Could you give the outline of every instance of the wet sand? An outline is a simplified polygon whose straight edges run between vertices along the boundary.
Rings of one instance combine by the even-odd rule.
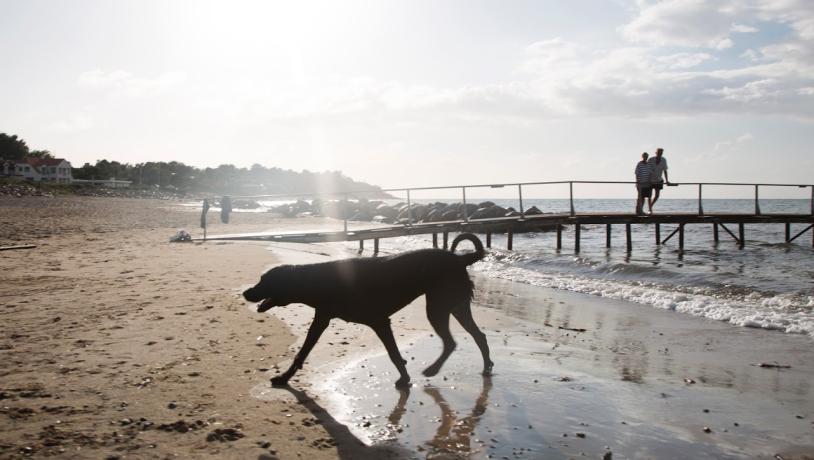
[[[313,312],[305,306],[291,306],[256,315],[237,293],[273,264],[316,262],[349,255],[342,245],[267,245],[255,243],[166,243],[178,227],[196,228],[198,212],[168,201],[66,198],[0,199],[0,244],[37,243],[37,249],[0,252],[0,457],[127,458],[490,458],[729,458],[812,458],[814,430],[810,385],[814,363],[810,338],[742,328],[627,303],[478,278],[474,315],[488,337],[496,364],[493,378],[480,377],[480,357],[471,339],[456,324],[452,329],[459,345],[439,375],[427,380],[419,372],[440,353],[440,341],[430,333],[421,298],[396,316],[393,328],[414,380],[410,392],[400,392],[391,386],[398,376],[371,330],[336,320],[321,338],[309,361],[287,389],[272,389],[267,383],[295,354]],[[335,225],[318,219],[271,220],[266,214],[240,213],[226,226],[210,214],[210,234]],[[786,370],[757,367],[760,362],[790,365]]]

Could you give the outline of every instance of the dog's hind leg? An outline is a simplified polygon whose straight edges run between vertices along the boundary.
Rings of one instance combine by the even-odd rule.
[[[493,364],[490,358],[490,350],[485,335],[476,324],[472,315],[470,304],[468,303],[453,310],[452,314],[466,331],[472,336],[481,352],[483,359],[484,366],[483,371],[484,376],[491,375]]]
[[[449,330],[449,319],[450,313],[443,301],[443,296],[439,298],[433,296],[427,295],[427,314],[430,324],[441,339],[443,343],[443,349],[441,354],[437,360],[423,371],[423,375],[430,377],[436,375],[455,348],[456,344]]]
[[[400,378],[396,381],[395,386],[398,388],[408,388],[410,384],[410,377],[406,369],[406,361],[402,358],[393,334],[389,319],[388,317],[385,321],[371,325],[371,326],[383,343],[391,360],[398,370],[400,374]]]
[[[322,333],[328,326],[330,322],[330,317],[321,315],[317,312],[305,338],[303,346],[297,354],[292,364],[287,371],[271,379],[272,386],[283,386],[287,385],[289,379],[295,374],[297,370],[301,369],[308,355],[318,340]]]

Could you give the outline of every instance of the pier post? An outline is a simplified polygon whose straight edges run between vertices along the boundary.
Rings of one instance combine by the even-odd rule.
[[[379,253],[379,238],[375,238],[374,241],[374,255]]]
[[[573,216],[575,215],[575,210],[573,200],[573,182],[569,182],[569,193],[570,211],[570,215]]]
[[[755,184],[755,215],[760,215],[761,213],[759,203],[759,185]]]
[[[433,248],[438,248],[438,237],[437,233],[432,233],[432,240]]]
[[[610,224],[606,224],[606,248],[610,248],[611,246],[611,239],[612,225]]]
[[[745,245],[745,231],[743,222],[738,224],[739,228],[739,249],[743,249]]]
[[[360,254],[364,251],[364,241],[365,240],[361,239],[359,241],[359,250],[358,250]]]
[[[787,222],[786,224],[785,222],[785,242],[788,243],[791,237],[791,224]]]
[[[699,216],[704,214],[702,200],[702,184],[698,183],[698,212]]]
[[[715,223],[713,225],[713,234],[714,242],[717,244],[719,241],[719,230],[718,225],[719,224]]]
[[[575,225],[575,234],[574,232],[575,238],[574,247],[575,253],[579,253],[580,251],[581,226],[578,222]]]
[[[683,224],[679,224],[679,251],[683,253],[684,247],[684,226],[685,224],[681,223]]]
[[[525,218],[524,211],[523,199],[522,190],[522,184],[518,184],[519,204],[521,219]]]
[[[446,250],[448,249],[448,233],[449,232],[445,231],[443,233],[443,249]]]
[[[556,248],[558,251],[561,250],[562,246],[562,226],[561,224],[557,224],[556,231]]]
[[[487,248],[491,248],[491,245],[492,235],[491,231],[487,231],[486,234],[486,246]]]
[[[510,251],[514,250],[513,249],[513,231],[511,227],[510,226],[507,230],[507,249]]]
[[[462,187],[462,191],[463,209],[462,207],[464,221],[467,222],[469,221],[469,218],[467,210],[466,193],[466,187]]]
[[[657,223],[655,225],[655,241],[656,245],[660,245],[661,244],[660,233],[660,225],[661,224]]]
[[[410,189],[406,189],[407,199],[407,204],[408,218],[407,225],[410,226],[412,225],[412,209],[411,202]]]
[[[631,229],[631,225],[632,224],[629,223],[625,224],[626,238],[626,248],[627,252],[631,252],[632,250],[632,242]]]

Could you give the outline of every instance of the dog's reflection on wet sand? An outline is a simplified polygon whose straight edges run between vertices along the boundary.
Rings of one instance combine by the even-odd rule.
[[[410,389],[399,390],[399,398],[387,419],[389,428],[393,433],[393,440],[370,446],[365,445],[347,426],[339,422],[326,410],[303,391],[288,386],[284,387],[319,421],[328,433],[337,443],[337,453],[341,459],[414,458],[416,454],[398,445],[398,434],[409,428],[401,425],[411,393]],[[443,397],[441,389],[429,385],[422,390],[441,408],[440,424],[433,438],[423,442],[416,443],[420,450],[426,451],[426,458],[467,458],[478,451],[479,446],[472,446],[473,435],[482,415],[487,411],[489,394],[492,387],[492,378],[484,375],[482,389],[468,415],[462,418],[453,410]]]

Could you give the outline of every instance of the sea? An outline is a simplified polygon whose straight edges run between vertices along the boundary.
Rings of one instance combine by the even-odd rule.
[[[526,284],[599,296],[726,322],[743,327],[770,329],[795,334],[814,336],[814,250],[810,231],[791,243],[784,242],[784,224],[746,224],[745,247],[740,249],[733,238],[720,228],[719,243],[714,243],[712,224],[690,224],[685,226],[685,249],[679,252],[677,236],[662,245],[655,245],[655,225],[632,225],[632,252],[626,252],[624,225],[613,225],[611,249],[605,246],[605,225],[583,225],[580,252],[575,254],[572,225],[563,232],[563,248],[556,251],[555,232],[514,234],[513,251],[506,250],[506,235],[495,234],[492,238],[492,248],[484,260],[471,268],[483,276]],[[576,212],[609,212],[632,211],[632,201],[628,199],[578,199],[573,202]],[[759,202],[762,213],[811,213],[811,201],[807,199],[763,199]],[[750,199],[704,199],[704,212],[751,213],[755,212],[755,201]],[[384,254],[428,247],[431,243],[431,234],[380,240],[380,251]],[[655,213],[694,212],[699,208],[696,199],[660,199],[655,208]],[[543,212],[568,212],[570,204],[567,199],[525,199],[525,209],[535,206]],[[517,200],[474,198],[468,202],[490,201],[505,207],[518,207]],[[675,225],[661,224],[662,240],[675,229]],[[792,224],[792,237],[807,227],[802,224]],[[448,199],[413,200],[418,203],[453,202]],[[349,242],[348,249],[355,249],[359,243]],[[737,224],[728,228],[737,235]],[[267,207],[280,203],[262,202]]]

